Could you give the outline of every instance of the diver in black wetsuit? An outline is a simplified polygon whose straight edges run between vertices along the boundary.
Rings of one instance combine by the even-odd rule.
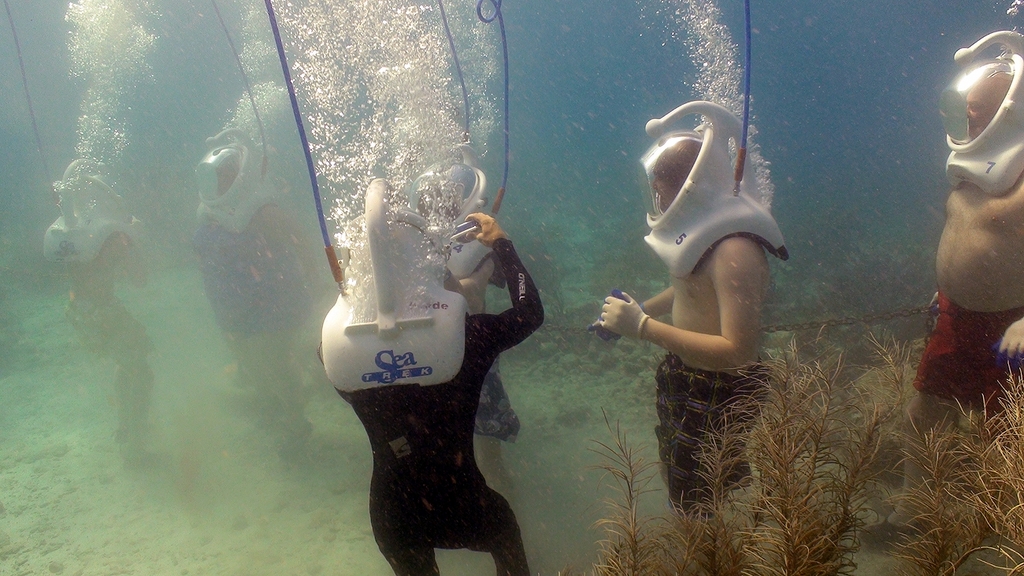
[[[474,237],[494,250],[507,282],[513,307],[499,314],[475,314],[466,318],[465,351],[460,370],[450,382],[428,386],[409,384],[378,387],[338,393],[351,404],[367,432],[373,450],[373,472],[370,489],[370,519],[379,548],[398,576],[439,575],[434,548],[461,548],[492,553],[499,576],[528,576],[529,570],[520,532],[514,513],[505,498],[487,486],[474,458],[473,434],[482,383],[496,357],[525,339],[543,323],[543,308],[536,287],[506,235],[492,217],[479,213],[468,216],[481,226]]]

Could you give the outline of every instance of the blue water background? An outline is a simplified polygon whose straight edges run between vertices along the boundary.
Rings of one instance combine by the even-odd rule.
[[[779,3],[753,2],[753,110],[764,157],[770,162],[776,189],[774,209],[792,254],[790,266],[775,273],[782,288],[815,283],[819,292],[843,296],[853,313],[918,302],[927,296],[932,282],[927,251],[937,240],[946,188],[941,166],[946,152],[935,104],[938,92],[953,74],[951,54],[985,33],[1014,25],[1001,4],[952,1],[928,6],[880,1],[820,3],[796,0]],[[622,1],[579,2],[527,0],[505,4],[511,60],[512,164],[504,213],[508,229],[552,268],[540,271],[551,304],[569,310],[609,289],[603,268],[626,257],[641,278],[661,276],[660,266],[643,243],[643,193],[638,185],[636,159],[649,144],[642,125],[692,97],[688,87],[695,74],[684,47],[667,36],[668,21],[654,12],[657,2],[644,6]],[[151,59],[154,79],[133,95],[122,193],[169,253],[182,250],[192,221],[192,168],[202,153],[202,140],[217,130],[240,93],[239,77],[212,12],[204,2],[162,2],[159,18],[147,23],[161,37]],[[40,234],[56,215],[35,147],[10,37],[0,44],[0,78],[4,111],[0,119],[0,231],[6,264],[45,275],[38,258]],[[72,154],[82,82],[69,77],[63,1],[13,2],[51,179],[57,179]],[[828,313],[828,307],[810,292],[773,295],[772,321],[791,321]],[[874,259],[912,249],[913,274],[899,274],[887,289]],[[741,38],[742,3],[730,1],[719,6],[735,38]],[[500,140],[493,138],[485,161],[494,183],[500,173]],[[284,150],[299,161],[296,141]]]

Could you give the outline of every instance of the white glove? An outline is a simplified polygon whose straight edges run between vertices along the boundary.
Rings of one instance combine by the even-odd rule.
[[[643,328],[649,317],[643,310],[638,302],[626,293],[622,293],[626,300],[610,296],[605,299],[605,303],[602,308],[601,325],[605,328],[626,337],[640,338],[643,332]]]
[[[1001,339],[997,344],[998,348],[998,358],[1001,366],[1005,362],[1010,362],[1012,367],[1016,368],[1020,367],[1022,359],[1024,356],[1024,319],[1016,321],[1009,326]]]

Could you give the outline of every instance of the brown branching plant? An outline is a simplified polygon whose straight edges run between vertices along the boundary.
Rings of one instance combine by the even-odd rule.
[[[898,485],[902,489],[902,467],[906,414],[907,405],[916,371],[916,365],[910,359],[920,357],[920,351],[913,345],[890,338],[880,340],[870,333],[867,340],[873,350],[874,364],[866,367],[863,373],[857,378],[855,386],[858,391],[866,395],[867,401],[879,409],[881,424],[881,442],[880,453],[876,463],[876,469],[880,476],[878,484]],[[880,485],[880,492],[884,491]]]
[[[652,518],[643,518],[639,511],[641,497],[654,489],[648,487],[656,473],[656,463],[645,459],[641,450],[628,445],[626,436],[617,423],[613,427],[605,413],[605,422],[614,439],[610,444],[594,440],[597,447],[590,449],[602,458],[602,463],[597,467],[613,480],[612,486],[617,497],[603,500],[611,512],[608,516],[598,521],[597,525],[605,530],[606,538],[600,542],[600,562],[594,567],[598,575],[620,575],[637,576],[657,573],[660,557],[659,535]]]
[[[763,401],[761,421],[751,430],[749,443],[752,464],[759,472],[758,493],[754,503],[758,520],[750,530],[756,573],[760,575],[818,575],[851,574],[854,568],[851,555],[858,549],[857,532],[863,523],[862,512],[874,474],[886,409],[868,400],[867,396],[853,388],[845,377],[842,356],[802,361],[794,347],[785,356],[772,362],[773,377]]]
[[[682,516],[701,528],[695,541],[695,560],[703,575],[737,576],[747,573],[752,567],[746,528],[752,524],[749,499],[751,479],[747,477],[742,490],[738,490],[734,470],[749,466],[747,451],[747,434],[759,415],[761,405],[758,401],[768,383],[763,383],[742,401],[735,404],[723,415],[723,427],[717,434],[709,435],[704,451],[700,455],[700,474],[706,484],[705,499],[696,506],[694,510]]]
[[[748,431],[759,410],[758,399],[760,388],[743,400],[732,405],[723,416],[722,429],[716,434],[709,435],[699,459],[701,464],[698,472],[706,485],[703,500],[688,508],[677,508],[667,522],[662,538],[663,553],[662,574],[689,575],[742,576],[752,568],[746,529],[751,525],[749,491],[738,490],[736,471],[747,464],[746,445]]]
[[[906,510],[910,520],[893,555],[901,560],[896,572],[902,576],[953,576],[962,565],[983,548],[983,543],[993,532],[990,523],[975,501],[982,476],[982,465],[976,456],[979,451],[978,445],[956,426],[937,427],[908,438],[909,448],[906,455],[921,471],[923,477],[896,500],[902,509]]]
[[[708,486],[706,498],[695,507],[676,513],[659,527],[635,517],[637,496],[646,490],[651,476],[637,482],[638,472],[647,472],[615,428],[615,445],[600,445],[607,465],[601,467],[619,481],[619,502],[610,502],[613,514],[603,522],[609,537],[602,545],[600,565],[595,567],[597,574],[672,574],[686,576],[807,576],[851,574],[871,483],[877,473],[877,461],[883,434],[901,412],[899,392],[886,388],[906,385],[906,349],[889,342],[878,345],[881,365],[872,379],[852,381],[839,354],[830,354],[803,360],[793,345],[783,356],[768,362],[771,375],[746,405],[740,403],[726,417],[725,426],[706,442],[701,459],[701,473]],[[732,474],[740,460],[751,463],[752,476],[738,487]]]
[[[988,525],[1000,536],[994,547],[1004,560],[1003,570],[1012,575],[1024,575],[1024,377],[1020,372],[1012,373],[1005,386],[1001,412],[985,422],[981,439],[980,470],[978,474],[979,486],[972,503],[983,514]]]
[[[857,390],[866,395],[869,401],[882,411],[882,428],[886,436],[897,434],[902,427],[907,401],[908,391],[912,391],[911,384],[916,374],[916,367],[911,358],[920,357],[920,351],[916,346],[890,338],[880,340],[873,334],[868,334],[868,341],[873,350],[875,361],[874,365],[867,367],[863,374],[858,378],[855,385]]]
[[[742,529],[745,525],[736,513],[736,503],[729,495],[731,487],[726,479],[740,455],[735,446],[725,449],[727,442],[737,446],[740,440],[739,434],[724,434],[706,455],[711,462],[707,470],[702,472],[713,488],[708,501],[686,510],[678,509],[668,518],[640,518],[637,506],[643,494],[653,491],[649,486],[657,464],[645,461],[639,450],[630,447],[618,425],[614,427],[605,421],[615,440],[609,444],[597,442],[594,450],[604,461],[597,467],[614,480],[615,497],[604,500],[611,514],[596,524],[605,530],[606,537],[600,543],[599,561],[593,568],[597,575],[664,576],[742,576],[748,566]]]

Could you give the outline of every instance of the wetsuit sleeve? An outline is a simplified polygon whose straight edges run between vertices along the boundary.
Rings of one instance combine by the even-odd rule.
[[[544,317],[543,307],[535,284],[517,254],[511,241],[504,238],[495,241],[492,248],[497,257],[499,265],[506,280],[507,286],[512,304],[511,308],[497,315],[478,315],[479,329],[501,352],[519,344],[542,325]]]

